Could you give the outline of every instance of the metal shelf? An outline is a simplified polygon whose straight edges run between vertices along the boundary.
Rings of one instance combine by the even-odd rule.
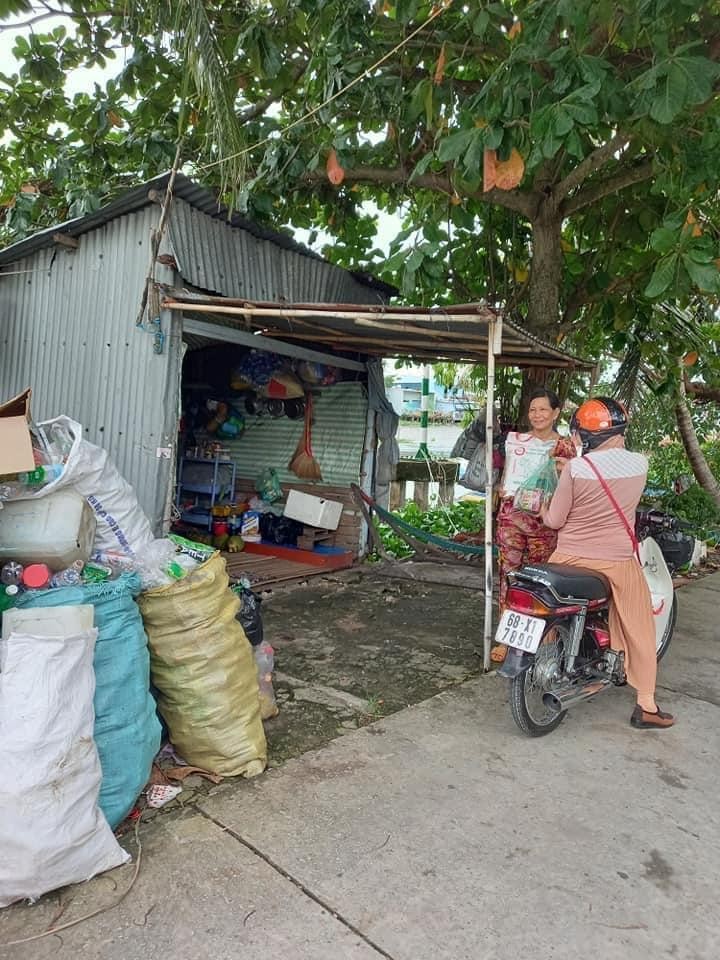
[[[212,527],[212,510],[226,485],[218,483],[218,474],[220,466],[228,466],[232,467],[228,495],[230,503],[235,499],[236,466],[233,461],[217,457],[211,460],[205,458],[191,457],[182,457],[180,461],[175,500],[176,507],[184,522],[192,523],[206,526],[209,531]],[[212,481],[206,484],[198,483],[184,483],[182,479],[185,463],[203,464],[212,469]],[[196,499],[195,508],[182,509],[181,505],[184,493],[194,494],[196,498],[201,496],[210,498],[209,505],[200,506]]]

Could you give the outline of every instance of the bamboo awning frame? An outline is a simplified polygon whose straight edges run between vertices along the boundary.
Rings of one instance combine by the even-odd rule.
[[[320,345],[337,353],[387,357],[406,356],[419,360],[485,363],[487,370],[486,420],[485,555],[484,621],[483,626],[484,671],[491,669],[493,570],[493,453],[493,430],[496,366],[541,367],[588,371],[595,366],[531,335],[518,324],[482,302],[435,308],[404,306],[349,304],[259,302],[171,291],[162,302],[162,309],[180,312],[184,318],[206,314],[215,315],[216,324],[196,324],[204,330],[216,326],[219,340],[231,330],[257,334],[257,345],[270,350],[273,340],[296,344],[306,353],[305,345]],[[355,366],[357,360],[345,360]]]

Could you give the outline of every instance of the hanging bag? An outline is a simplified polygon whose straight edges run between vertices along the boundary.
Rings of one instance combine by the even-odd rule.
[[[552,497],[558,482],[557,468],[553,460],[547,460],[530,475],[518,488],[514,496],[513,505],[517,510],[537,516]]]

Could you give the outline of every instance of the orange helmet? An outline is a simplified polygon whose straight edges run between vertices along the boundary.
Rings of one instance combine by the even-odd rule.
[[[626,408],[615,399],[606,397],[599,397],[584,402],[573,414],[570,424],[570,431],[579,433],[583,446],[584,453],[600,445],[613,436],[624,434],[628,423],[628,414]]]

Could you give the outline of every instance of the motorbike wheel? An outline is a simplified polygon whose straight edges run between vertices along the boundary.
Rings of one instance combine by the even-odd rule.
[[[522,732],[528,736],[535,737],[547,735],[556,729],[565,717],[566,711],[558,713],[545,705],[542,700],[542,695],[551,689],[562,678],[565,646],[569,641],[569,633],[566,627],[559,625],[554,628],[554,641],[541,644],[529,669],[511,681],[510,692],[510,705],[513,718]]]
[[[661,661],[670,646],[676,623],[678,611],[677,596],[674,594],[670,616],[664,632],[657,647],[657,662]]]

